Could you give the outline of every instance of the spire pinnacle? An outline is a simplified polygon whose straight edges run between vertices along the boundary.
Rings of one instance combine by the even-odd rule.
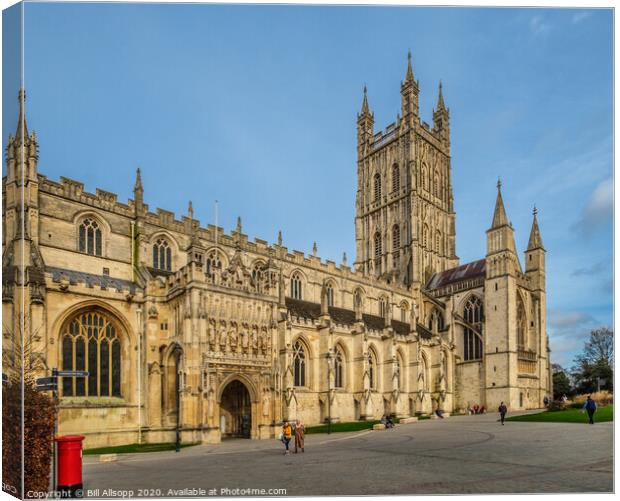
[[[446,109],[443,96],[442,87],[442,82],[440,79],[439,84],[439,90],[438,99],[437,110],[444,110]]]
[[[493,220],[491,228],[497,228],[508,224],[508,219],[506,215],[505,209],[501,192],[501,181],[498,177],[497,190],[498,190],[497,195],[494,213]]]
[[[241,218],[242,217],[238,216],[237,221],[236,232],[239,234],[243,233],[242,232],[242,225]]]
[[[316,256],[317,254],[317,250],[318,252],[316,241],[314,241],[313,246],[312,253],[313,251],[313,256]]]
[[[280,231],[279,229],[278,234],[278,245],[281,246],[282,246],[283,241],[281,229]]]
[[[23,138],[28,136],[28,132],[25,115],[25,104],[26,94],[24,89],[20,88],[18,95],[19,107],[19,111],[17,127],[15,138],[17,145],[21,143]]]
[[[533,220],[530,234],[528,244],[527,250],[544,249],[544,248],[538,225],[537,218],[538,209],[534,205],[533,214]]]
[[[139,167],[138,167],[136,171],[136,179],[134,187],[134,192],[138,191],[139,190],[143,190],[142,182],[141,177],[141,171]]]
[[[412,67],[411,55],[411,51],[409,48],[408,55],[408,64],[406,76],[405,82],[411,82],[415,79],[414,78]]]
[[[363,92],[363,96],[362,111],[361,109],[362,114],[367,114],[369,113],[369,109],[367,97],[367,89],[366,85],[364,85]]]
[[[190,199],[188,206],[188,217],[191,219],[193,219],[194,214],[192,202]]]

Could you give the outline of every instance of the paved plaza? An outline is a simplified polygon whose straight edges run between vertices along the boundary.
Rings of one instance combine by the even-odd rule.
[[[283,447],[275,440],[262,441],[238,440],[226,441],[221,444],[190,447],[179,452],[121,455],[115,463],[100,463],[98,456],[84,457],[84,486],[86,497],[113,497],[128,493],[134,496],[178,495],[209,494],[250,494],[236,489],[286,489],[286,495],[436,494],[471,493],[608,492],[613,491],[613,423],[598,423],[594,426],[571,423],[533,423],[507,422],[505,426],[500,425],[495,414],[478,416],[456,416],[441,420],[429,420],[400,426],[392,430],[349,433],[307,435],[305,454],[283,455]]]

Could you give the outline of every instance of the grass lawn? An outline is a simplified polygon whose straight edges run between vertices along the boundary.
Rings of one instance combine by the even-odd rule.
[[[372,420],[370,421],[358,421],[352,422],[332,423],[331,428],[331,433],[344,432],[360,431],[362,430],[371,429],[374,424],[380,423],[380,420]],[[315,426],[306,427],[306,433],[327,433],[327,424]],[[393,418],[394,424],[399,422],[398,418]]]
[[[171,450],[175,450],[175,443],[154,443],[150,444],[132,444],[115,446],[89,449],[85,449],[83,452],[84,455],[95,455],[117,453],[140,453],[155,452]],[[189,447],[198,444],[181,444],[181,448]]]
[[[544,411],[540,413],[518,416],[510,417],[505,420],[509,421],[530,422],[561,422],[588,423],[588,416],[586,412],[579,409],[566,409],[568,410],[550,411]],[[613,421],[613,406],[609,405],[604,407],[599,407],[594,416],[594,423],[601,422]]]

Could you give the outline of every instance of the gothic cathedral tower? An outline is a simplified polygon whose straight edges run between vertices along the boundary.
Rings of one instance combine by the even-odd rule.
[[[366,274],[385,278],[392,282],[424,285],[433,273],[446,270],[459,265],[455,250],[455,221],[451,175],[449,112],[444,103],[441,82],[436,109],[433,113],[433,128],[419,118],[419,85],[413,75],[410,52],[405,81],[401,83],[402,114],[382,132],[374,134],[374,116],[369,108],[366,87],[361,111],[358,115],[357,173],[358,183],[356,202],[356,269]]]

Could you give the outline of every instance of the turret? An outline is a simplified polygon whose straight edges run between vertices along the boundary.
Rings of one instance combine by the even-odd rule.
[[[136,173],[136,178],[133,191],[134,195],[134,201],[135,213],[136,217],[143,214],[144,210],[143,194],[144,192],[141,177],[141,173],[140,168],[137,168]]]
[[[402,115],[404,120],[410,122],[415,118],[419,116],[419,82],[415,80],[412,68],[411,55],[411,50],[408,53],[408,65],[404,82],[401,82]]]
[[[527,248],[525,252],[525,267],[526,273],[532,281],[533,286],[535,290],[545,290],[545,251],[539,229],[537,219],[537,210],[534,206],[533,215],[533,220]]]
[[[498,179],[496,203],[491,227],[487,232],[487,278],[508,274],[513,275],[520,270],[520,266],[517,255],[513,229],[507,218],[501,191],[501,181]]]
[[[358,159],[362,158],[373,139],[374,133],[374,114],[370,111],[368,103],[366,86],[364,86],[363,95],[363,101],[361,111],[357,116],[358,134]]]
[[[446,146],[449,146],[450,138],[449,113],[449,109],[445,106],[442,89],[442,84],[440,80],[439,87],[438,99],[436,108],[433,112],[433,131]]]

